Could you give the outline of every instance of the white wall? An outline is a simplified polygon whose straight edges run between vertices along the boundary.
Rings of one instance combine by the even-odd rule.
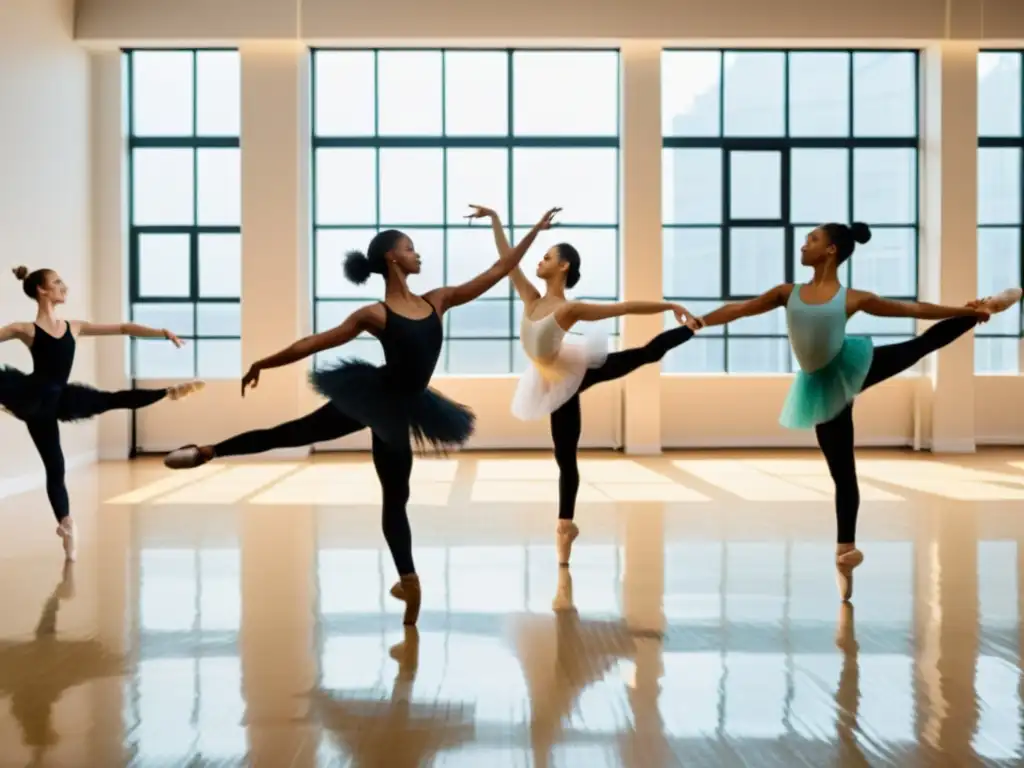
[[[18,263],[58,270],[70,287],[67,316],[89,317],[91,313],[89,182],[90,153],[88,55],[72,40],[73,4],[70,0],[4,0],[0,5],[0,248],[4,256],[0,268],[0,322],[33,320],[36,306],[26,298],[8,269]],[[0,415],[0,494],[32,486],[42,479],[41,465],[23,425],[7,415]],[[63,446],[69,465],[90,460],[95,456],[96,426],[68,425],[62,431]],[[73,376],[89,382],[94,377],[94,341],[80,343]],[[0,348],[0,362],[31,370],[29,353],[14,341]]]

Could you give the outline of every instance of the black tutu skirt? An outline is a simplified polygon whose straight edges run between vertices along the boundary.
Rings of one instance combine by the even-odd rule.
[[[63,422],[73,422],[89,419],[109,409],[104,393],[90,386],[77,383],[43,383],[19,370],[8,366],[0,366],[0,406],[14,416],[24,421],[36,418],[52,417]]]
[[[413,393],[401,390],[390,377],[387,370],[362,360],[346,360],[333,367],[314,371],[310,376],[311,385],[345,415],[366,426],[386,442],[397,446],[406,445],[411,437],[419,449],[443,454],[449,449],[463,445],[474,432],[475,416],[472,410],[447,398],[430,387]]]

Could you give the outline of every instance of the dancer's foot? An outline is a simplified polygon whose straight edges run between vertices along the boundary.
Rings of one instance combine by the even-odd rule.
[[[189,445],[178,449],[167,455],[164,460],[164,465],[171,469],[189,469],[201,466],[214,458],[214,452],[211,446],[200,447],[195,445]]]
[[[569,611],[574,609],[573,596],[573,586],[571,573],[567,566],[564,568],[559,568],[557,591],[552,603],[552,607],[554,611],[559,612]]]
[[[74,567],[73,562],[66,560],[63,567],[62,580],[56,589],[54,594],[60,600],[74,599],[75,594]]]
[[[417,623],[421,602],[421,591],[420,582],[417,574],[400,575],[400,581],[395,583],[389,592],[392,596],[406,604],[403,620],[403,624],[407,626],[413,626]]]
[[[568,566],[570,558],[572,545],[579,534],[579,529],[572,520],[559,520],[556,535],[556,545],[558,557],[558,562],[560,566]]]
[[[973,302],[969,305],[985,310],[990,314],[996,314],[1005,311],[1020,302],[1024,293],[1020,287],[1013,287],[1005,290],[995,295]]]
[[[838,590],[842,601],[846,602],[852,598],[853,590],[853,571],[865,560],[862,552],[855,548],[849,548],[837,552],[836,559],[836,573]]]
[[[854,625],[854,606],[848,602],[841,603],[835,636],[835,643],[837,647],[845,652],[850,653],[856,652],[859,647],[856,640]]]
[[[404,639],[389,648],[389,656],[400,665],[398,677],[401,680],[412,680],[415,676],[418,668],[419,652],[419,638],[418,629],[414,626],[405,626],[404,631]]]
[[[77,556],[76,539],[77,529],[71,517],[65,517],[57,527],[56,533],[62,540],[66,562],[75,562]]]
[[[205,386],[205,382],[197,380],[176,385],[167,389],[168,397],[171,401],[176,401],[202,390]]]

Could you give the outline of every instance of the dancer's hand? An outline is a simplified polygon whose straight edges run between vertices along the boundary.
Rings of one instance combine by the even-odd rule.
[[[695,332],[699,331],[703,326],[700,320],[692,315],[682,304],[675,304],[672,309],[674,315],[680,325],[684,325]]]
[[[184,346],[184,342],[174,333],[164,328],[163,333],[166,339],[170,341],[177,348],[181,348]]]
[[[497,217],[497,213],[493,209],[483,206],[472,204],[468,206],[474,210],[470,213],[463,217],[470,221],[482,218],[493,218]]]
[[[557,214],[561,212],[562,208],[558,207],[554,207],[546,212],[539,223],[539,229],[543,230],[547,230],[558,223],[553,220]]]
[[[243,378],[241,384],[241,394],[244,399],[246,393],[246,389],[251,386],[254,390],[258,385],[260,374],[260,369],[257,364],[253,364]]]

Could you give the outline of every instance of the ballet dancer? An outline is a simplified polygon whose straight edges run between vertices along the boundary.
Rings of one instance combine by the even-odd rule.
[[[691,338],[697,326],[683,306],[668,302],[630,301],[609,304],[596,304],[566,299],[565,290],[574,287],[580,278],[580,257],[573,245],[562,243],[549,248],[538,265],[536,275],[545,282],[545,292],[542,296],[517,265],[509,275],[524,306],[520,332],[521,343],[531,363],[519,381],[512,404],[512,413],[523,421],[549,417],[555,457],[559,470],[559,518],[555,535],[559,565],[568,566],[573,541],[580,533],[574,521],[575,505],[580,480],[577,459],[577,450],[581,432],[580,394],[596,384],[621,378],[642,366],[659,362],[667,352]],[[660,334],[643,346],[608,354],[606,338],[591,333],[584,344],[564,343],[565,334],[578,322],[602,320],[627,315],[650,315],[672,311],[681,325]],[[475,206],[470,218],[490,217],[498,252],[506,255],[511,249],[500,221],[493,210]]]
[[[801,250],[801,264],[813,268],[813,279],[804,285],[782,284],[751,300],[726,304],[698,320],[700,327],[719,325],[785,307],[790,344],[799,366],[781,413],[780,423],[790,429],[814,429],[834,484],[837,525],[836,573],[841,600],[850,601],[853,591],[853,570],[863,562],[864,555],[856,546],[856,525],[860,499],[854,454],[853,406],[856,396],[868,388],[910,368],[926,355],[941,349],[996,313],[1003,312],[1021,299],[1021,288],[1010,288],[995,296],[973,301],[963,307],[942,306],[923,302],[884,299],[872,293],[844,287],[838,281],[838,267],[853,255],[856,244],[866,244],[872,235],[867,225],[857,222],[850,226],[828,222],[809,233]],[[846,335],[846,321],[858,311],[875,316],[941,320],[922,334],[906,342],[874,347],[870,338]]]
[[[173,469],[195,468],[215,458],[253,454],[280,448],[304,446],[340,438],[368,427],[372,433],[372,456],[383,493],[382,529],[400,578],[390,593],[405,602],[404,625],[416,624],[422,594],[412,555],[411,533],[406,509],[413,458],[409,433],[420,446],[439,450],[464,444],[473,431],[474,413],[428,387],[440,353],[443,339],[442,316],[447,310],[468,303],[492,288],[516,266],[540,231],[550,228],[558,207],[547,212],[515,250],[503,254],[490,268],[464,284],[434,289],[420,296],[410,292],[407,277],[420,272],[420,259],[409,236],[397,230],[380,231],[371,241],[366,254],[351,252],[345,256],[345,274],[350,281],[361,285],[373,272],[384,276],[385,300],[357,310],[336,328],[299,340],[283,350],[253,364],[242,380],[242,395],[249,386],[256,387],[262,371],[287,365],[328,349],[348,343],[364,331],[380,339],[386,363],[380,368],[361,360],[344,361],[336,367],[312,373],[313,387],[330,402],[302,418],[268,429],[247,432],[214,445],[181,447],[167,456],[164,464]]]
[[[24,265],[13,270],[26,295],[37,303],[37,314],[34,323],[13,323],[0,329],[0,343],[17,339],[29,347],[34,370],[30,376],[15,368],[0,365],[0,407],[25,423],[45,468],[47,494],[58,523],[56,533],[62,540],[67,560],[75,561],[76,528],[70,513],[69,498],[65,483],[65,462],[60,443],[59,422],[81,421],[114,409],[136,409],[149,406],[165,398],[177,400],[201,389],[204,383],[195,381],[160,389],[136,389],[113,392],[100,391],[87,385],[69,382],[75,355],[77,337],[123,335],[144,338],[165,338],[180,348],[183,343],[172,332],[134,324],[97,324],[80,321],[66,321],[58,317],[57,308],[66,301],[67,286],[56,271],[44,268],[30,272]]]

